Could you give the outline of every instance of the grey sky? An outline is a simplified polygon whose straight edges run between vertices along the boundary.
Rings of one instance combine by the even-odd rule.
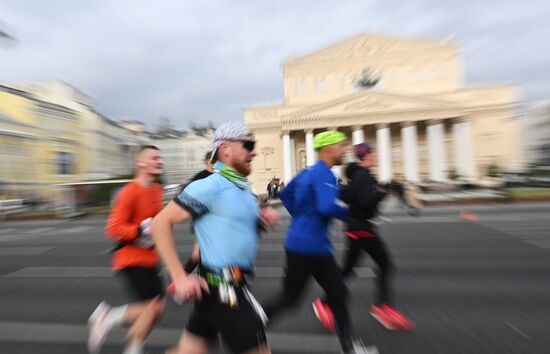
[[[526,102],[550,98],[550,47],[546,44],[550,35],[550,2],[546,0],[465,0],[423,0],[295,1],[212,0],[134,1],[82,1],[66,0],[32,1],[0,0],[0,19],[14,29],[20,45],[10,48],[0,48],[0,82],[60,79],[75,85],[96,98],[101,112],[114,119],[138,119],[155,126],[159,116],[169,116],[177,127],[186,127],[189,121],[202,122],[242,119],[242,106],[280,101],[282,97],[282,81],[281,62],[290,55],[300,55],[362,32],[370,32],[412,37],[440,39],[454,32],[455,40],[464,45],[464,59],[467,84],[517,83]]]

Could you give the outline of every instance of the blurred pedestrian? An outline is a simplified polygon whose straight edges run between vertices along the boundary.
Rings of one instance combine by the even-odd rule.
[[[104,301],[100,303],[89,319],[89,327],[88,348],[90,353],[99,353],[108,334],[113,327],[123,324],[130,326],[127,337],[124,354],[142,354],[144,343],[157,319],[161,317],[165,305],[162,281],[159,276],[158,259],[150,231],[151,219],[162,209],[163,195],[163,187],[154,181],[162,174],[164,165],[159,149],[154,146],[143,146],[136,156],[136,177],[122,188],[116,199],[105,229],[106,236],[115,241],[114,253],[112,259],[112,269],[127,289],[131,302],[123,306],[113,307]]]
[[[404,190],[405,198],[408,209],[409,214],[416,217],[420,216],[421,209],[422,205],[420,198],[420,193],[421,195],[420,189],[415,183],[408,181],[405,183]]]

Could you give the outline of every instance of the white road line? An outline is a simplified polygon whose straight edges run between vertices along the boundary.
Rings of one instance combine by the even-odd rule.
[[[519,334],[523,337],[528,340],[532,340],[533,339],[524,332],[515,326],[511,323],[510,322],[506,322],[507,325],[512,328],[515,332]]]
[[[23,268],[3,276],[5,278],[69,278],[98,277],[108,277],[112,276],[111,268],[106,266],[82,266],[78,267],[68,266],[33,266]],[[254,272],[256,278],[281,278],[284,274],[284,269],[281,267],[255,267]],[[359,278],[372,278],[376,276],[370,267],[359,267],[353,269]]]
[[[358,267],[354,268],[354,271],[359,278],[375,278],[376,276],[375,272],[369,267]]]
[[[56,231],[61,234],[69,234],[82,233],[90,230],[94,227],[88,226],[77,226],[75,227],[74,227],[66,229],[61,228]]]
[[[27,256],[38,255],[46,252],[56,247],[2,247],[0,250],[0,256]]]
[[[4,229],[0,230],[0,234],[3,234],[1,235],[5,234],[10,233],[16,230],[17,229],[9,228],[8,229]]]
[[[524,243],[541,248],[546,249],[550,249],[550,239],[548,240],[523,240]]]
[[[36,266],[34,267],[26,267],[14,272],[4,275],[5,278],[63,278],[78,277],[76,278],[85,277],[104,277],[111,276],[111,271],[109,267],[77,267],[67,266],[69,267],[57,266],[52,267],[46,266]]]
[[[263,253],[283,253],[285,252],[283,243],[265,243],[259,245],[258,252]],[[185,255],[191,253],[193,249],[193,245],[176,245],[176,251]],[[334,249],[336,251],[345,251],[348,247],[343,243],[333,243]],[[112,247],[110,247],[98,252],[100,254],[108,254],[112,251]]]
[[[26,233],[29,234],[35,235],[48,232],[49,231],[53,229],[54,228],[48,227],[41,227],[43,228],[32,229],[27,231]]]
[[[20,343],[49,343],[80,344],[87,343],[87,328],[85,324],[52,323],[12,321],[0,321],[0,341]],[[267,332],[270,347],[275,351],[282,351],[295,353],[306,352],[329,353],[339,352],[340,348],[336,335],[331,334],[301,333],[274,332]],[[148,338],[147,343],[153,346],[172,346],[177,342],[182,332],[182,328],[155,328]],[[121,345],[125,343],[126,329],[115,329],[109,335],[105,344],[116,345]]]

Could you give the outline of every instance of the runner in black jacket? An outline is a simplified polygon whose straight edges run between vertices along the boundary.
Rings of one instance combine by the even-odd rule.
[[[377,183],[376,179],[371,175],[369,168],[375,165],[376,158],[369,144],[362,143],[354,146],[354,151],[360,162],[349,165],[346,169],[346,174],[350,182],[342,193],[343,201],[347,203],[350,207],[345,233],[348,238],[348,250],[346,254],[342,272],[344,279],[352,274],[353,268],[357,263],[363,250],[370,255],[379,268],[377,274],[377,285],[378,289],[375,303],[371,306],[370,313],[388,329],[412,330],[415,324],[390,306],[390,291],[387,278],[392,274],[394,267],[386,246],[380,237],[378,227],[371,221],[378,215],[378,206],[388,192]],[[317,316],[324,326],[331,330],[333,329],[332,312],[324,300],[316,299],[312,305]]]

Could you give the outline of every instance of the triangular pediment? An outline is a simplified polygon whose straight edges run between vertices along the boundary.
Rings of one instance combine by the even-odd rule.
[[[290,64],[298,64],[318,62],[329,62],[345,60],[361,59],[395,55],[406,54],[416,51],[431,50],[445,48],[450,45],[447,40],[437,41],[432,41],[379,35],[361,34],[303,56],[292,59],[287,62]]]
[[[384,93],[369,90],[365,90],[317,105],[310,106],[297,112],[291,113],[287,116],[298,117],[346,114],[363,114],[400,111],[428,109],[433,107],[444,108],[455,108],[456,104],[447,101],[434,99],[424,96],[408,96]]]

